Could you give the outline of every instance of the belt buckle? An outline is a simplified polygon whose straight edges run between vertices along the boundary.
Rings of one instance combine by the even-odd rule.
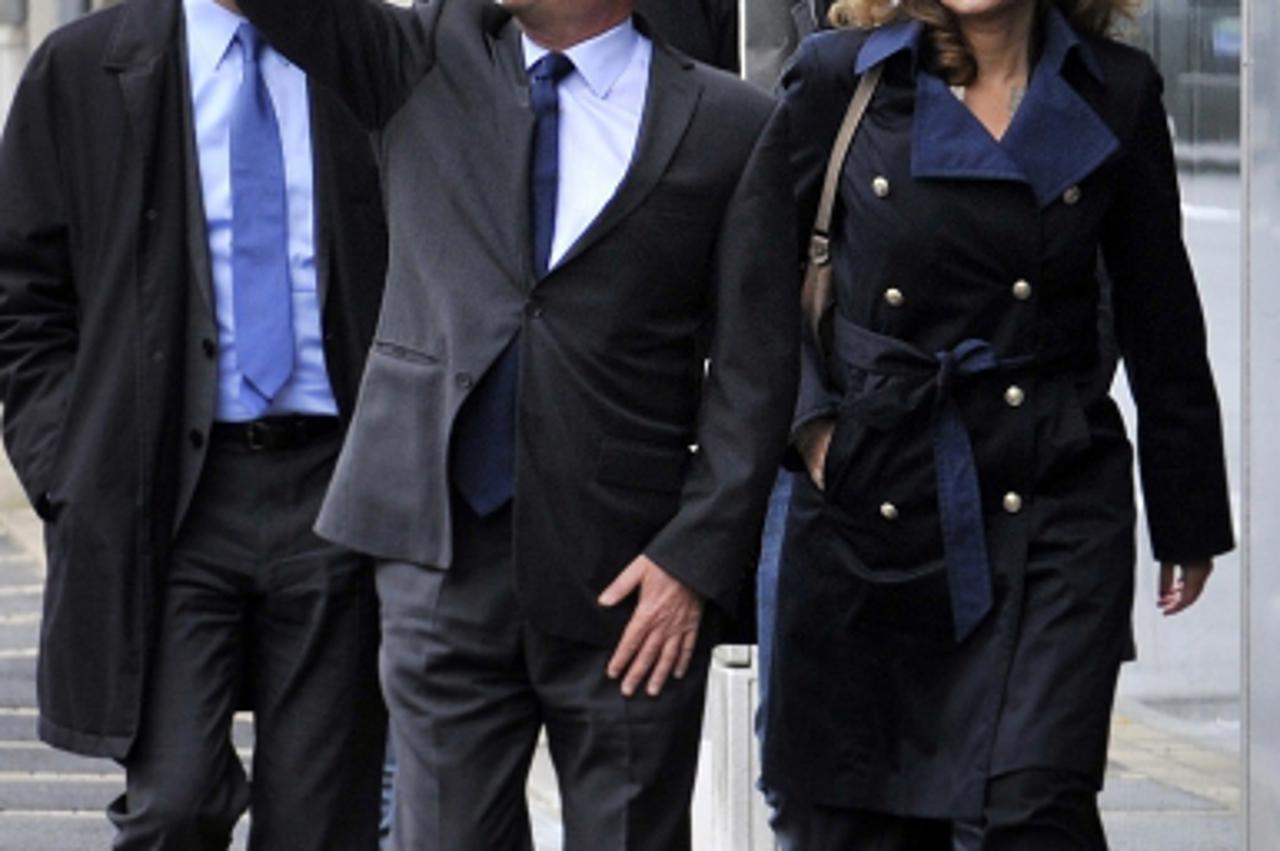
[[[255,451],[263,451],[270,448],[271,443],[270,439],[271,431],[267,423],[260,421],[252,421],[247,424],[245,435],[247,447]]]

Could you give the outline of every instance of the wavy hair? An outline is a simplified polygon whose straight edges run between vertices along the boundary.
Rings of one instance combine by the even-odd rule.
[[[967,85],[975,79],[977,70],[972,52],[961,32],[955,16],[938,0],[835,0],[829,9],[828,18],[835,27],[871,29],[899,20],[918,19],[925,25],[933,51],[933,68],[952,85]],[[1051,3],[1055,3],[1076,30],[1084,33],[1105,36],[1113,34],[1123,22],[1132,21],[1144,0],[1035,0],[1042,11]]]

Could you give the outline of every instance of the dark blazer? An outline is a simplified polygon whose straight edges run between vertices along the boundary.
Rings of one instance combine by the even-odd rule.
[[[738,44],[738,0],[636,0],[636,9],[652,26],[655,32],[669,44],[693,59],[736,73],[740,64]]]
[[[457,412],[479,379],[518,332],[520,349],[514,556],[520,599],[531,620],[550,633],[594,643],[615,642],[629,612],[599,608],[597,594],[641,551],[721,608],[732,608],[752,554],[786,430],[796,380],[798,285],[789,241],[795,225],[782,150],[754,147],[773,104],[748,85],[655,43],[648,96],[634,160],[616,194],[556,268],[538,282],[531,270],[528,177],[532,124],[518,26],[491,0],[442,0],[404,9],[357,0],[255,0],[241,4],[275,43],[317,78],[332,83],[368,127],[378,130],[392,244],[386,298],[353,423],[318,528],[323,536],[380,558],[447,567],[452,559],[448,447]]]
[[[764,770],[770,788],[833,805],[940,818],[980,816],[989,777],[1031,767],[1073,771],[1102,782],[1111,699],[1120,662],[1130,650],[1135,520],[1131,448],[1110,390],[1113,362],[1099,355],[1099,256],[1111,279],[1117,334],[1139,415],[1138,448],[1147,519],[1156,557],[1177,562],[1211,557],[1233,546],[1219,414],[1196,287],[1181,238],[1176,175],[1157,71],[1145,54],[1112,41],[1077,34],[1051,6],[1026,99],[998,144],[935,75],[904,23],[866,35],[844,30],[807,39],[785,79],[783,109],[803,219],[811,222],[834,134],[862,71],[879,64],[885,73],[844,165],[833,235],[836,337],[826,358],[808,341],[796,424],[827,415],[836,419],[822,493],[799,476],[783,549]],[[950,407],[970,440],[981,493],[961,507],[975,519],[990,557],[994,608],[966,641],[955,637],[946,556],[956,527],[944,528],[941,503],[965,499],[939,470],[940,421]]]
[[[41,738],[61,748],[122,758],[133,744],[168,550],[199,465],[187,459],[203,452],[213,407],[216,332],[205,270],[191,251],[204,234],[188,192],[191,139],[180,0],[129,0],[56,31],[31,59],[12,106],[0,151],[0,364],[9,382],[4,407],[4,436],[9,456],[34,507],[47,525],[48,571],[37,681]],[[349,416],[376,315],[385,268],[385,237],[375,166],[367,136],[331,94],[313,88],[313,132],[318,216],[316,238],[326,357],[335,396],[344,415]],[[188,400],[204,392],[210,404],[195,407]]]

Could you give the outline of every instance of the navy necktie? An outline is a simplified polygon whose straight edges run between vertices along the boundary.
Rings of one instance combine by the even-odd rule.
[[[284,161],[277,119],[259,64],[265,44],[257,30],[247,23],[239,25],[235,38],[243,55],[243,77],[233,105],[230,124],[230,167],[232,206],[232,262],[236,359],[246,385],[269,402],[285,384],[293,369],[294,353],[287,237],[287,203]]]
[[[516,419],[519,367],[519,338],[518,334],[493,364],[464,406],[455,428],[454,481],[459,493],[478,516],[489,515],[507,503],[514,493]],[[559,154],[559,116],[558,83],[574,69],[571,60],[562,54],[548,53],[529,69],[531,105],[535,119],[530,170],[530,201],[533,269],[536,279],[547,274],[555,225]]]

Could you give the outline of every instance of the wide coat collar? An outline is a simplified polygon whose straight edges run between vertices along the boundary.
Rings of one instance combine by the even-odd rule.
[[[855,70],[860,73],[903,52],[910,53],[916,82],[916,100],[912,142],[912,176],[920,178],[1000,180],[1028,183],[1042,208],[1053,202],[1064,190],[1088,176],[1120,147],[1116,136],[1064,74],[1071,62],[1077,62],[1097,84],[1106,85],[1104,74],[1089,44],[1077,34],[1059,10],[1052,4],[1041,19],[1039,52],[1024,99],[1004,137],[997,141],[939,77],[920,66],[917,57],[925,30],[919,21],[903,21],[878,29],[869,36],[858,54]]]

